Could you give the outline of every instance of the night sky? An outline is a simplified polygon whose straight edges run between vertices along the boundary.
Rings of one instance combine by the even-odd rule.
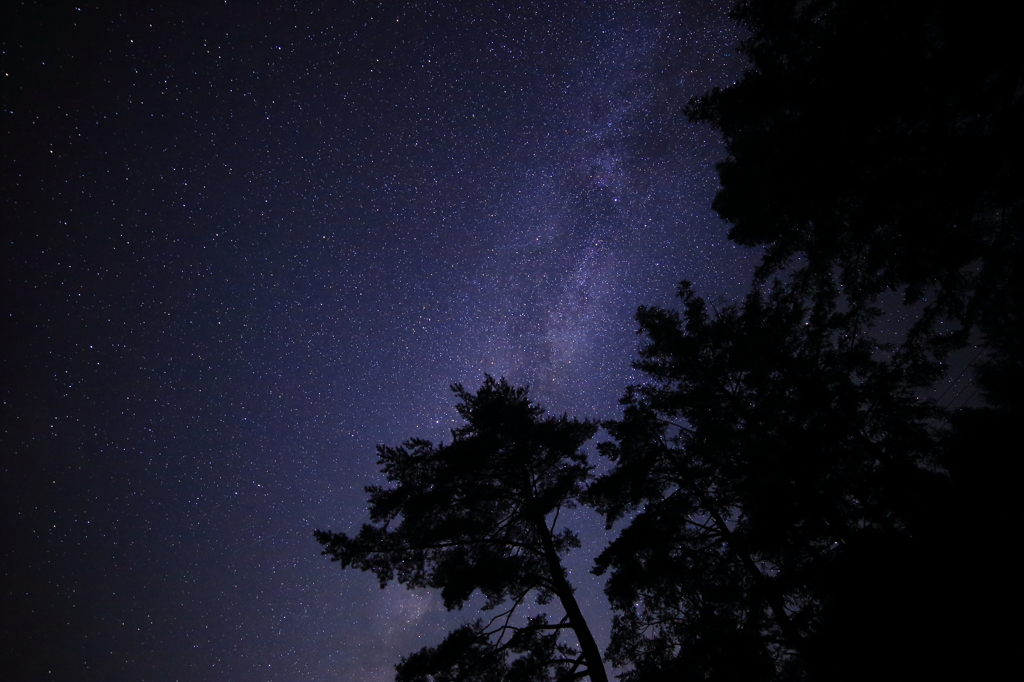
[[[476,612],[446,614],[436,594],[378,587],[373,576],[342,570],[320,555],[312,530],[354,531],[367,518],[365,486],[378,481],[375,446],[417,436],[440,440],[457,423],[450,383],[476,390],[486,372],[525,385],[550,412],[613,418],[624,386],[640,379],[630,367],[638,343],[633,315],[639,304],[671,304],[676,282],[685,277],[714,302],[744,294],[757,256],[725,241],[726,227],[710,209],[722,147],[715,132],[689,124],[680,111],[690,96],[733,81],[742,70],[726,2],[447,3],[209,2],[200,3],[15,4],[3,21],[3,425],[2,669],[6,680],[390,680],[399,657],[433,642]],[[586,573],[604,538],[597,514],[580,510],[569,520],[587,540],[568,560],[584,608],[603,644],[610,624],[600,580]]]

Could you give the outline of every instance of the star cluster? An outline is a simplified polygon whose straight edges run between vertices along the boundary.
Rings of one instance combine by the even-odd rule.
[[[19,3],[3,27],[3,179],[5,250],[3,657],[11,679],[142,680],[386,680],[399,656],[439,639],[462,615],[445,613],[436,595],[378,588],[370,576],[342,572],[318,555],[313,528],[354,529],[366,516],[364,486],[376,481],[375,445],[412,437],[444,438],[456,423],[449,383],[477,387],[486,372],[531,387],[534,398],[553,412],[609,418],[632,375],[637,305],[670,303],[676,280],[688,278],[706,295],[732,298],[746,289],[753,257],[725,242],[725,227],[709,209],[721,147],[710,130],[688,124],[680,111],[689,97],[733,79],[742,69],[725,3],[200,2],[196,3]],[[581,510],[577,522],[591,529],[572,561],[574,579],[595,622],[606,608],[597,580],[586,571],[602,537],[597,519]]]

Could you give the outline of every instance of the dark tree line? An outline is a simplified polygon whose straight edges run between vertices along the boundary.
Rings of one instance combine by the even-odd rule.
[[[648,342],[637,365],[651,380],[626,392],[624,419],[607,426],[616,440],[601,447],[617,466],[589,489],[591,498],[612,522],[629,512],[636,515],[598,560],[616,615],[610,658],[632,679],[856,679],[881,676],[986,676],[1013,647],[997,612],[1020,599],[1011,572],[1013,537],[1022,513],[1015,503],[1015,426],[1021,418],[1022,252],[1024,80],[1013,20],[998,3],[751,1],[733,11],[750,32],[741,47],[751,66],[739,83],[689,102],[689,117],[720,129],[727,145],[714,207],[732,225],[730,239],[766,250],[751,293],[742,305],[711,313],[686,285],[680,290],[684,313],[642,307],[637,319]],[[976,379],[985,400],[954,413],[920,397],[946,373],[949,355],[970,343],[980,345]],[[907,307],[882,304],[896,295]]]
[[[679,311],[642,307],[637,318],[646,343],[636,364],[648,380],[625,391],[622,419],[603,424],[612,439],[597,446],[613,467],[595,480],[581,448],[596,432],[595,423],[545,417],[524,392],[489,378],[475,396],[456,386],[466,424],[447,446],[413,440],[399,448],[381,448],[381,461],[392,488],[370,488],[372,520],[356,537],[317,532],[331,558],[412,587],[441,587],[448,607],[460,606],[477,589],[500,616],[466,626],[399,664],[399,680],[606,680],[604,665],[559,561],[576,537],[558,526],[558,510],[577,503],[593,505],[619,533],[597,559],[614,618],[607,660],[627,680],[766,680],[995,677],[1016,668],[1011,628],[999,614],[1017,614],[1021,595],[1011,572],[1022,513],[1017,500],[1017,425],[1022,423],[1024,136],[1024,65],[1008,3],[751,0],[737,4],[732,15],[749,30],[741,48],[750,65],[740,82],[689,102],[690,120],[719,129],[727,145],[714,207],[731,225],[731,239],[766,250],[749,294],[741,303],[715,311],[683,282]],[[979,393],[960,410],[928,398],[959,356]],[[560,605],[555,621],[539,615],[512,617],[529,600]]]

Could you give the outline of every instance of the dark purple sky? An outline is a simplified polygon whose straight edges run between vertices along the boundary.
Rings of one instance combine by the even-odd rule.
[[[549,411],[610,418],[632,372],[638,304],[669,304],[678,279],[690,278],[704,296],[731,298],[745,292],[754,255],[725,242],[726,228],[709,209],[721,147],[713,131],[689,125],[679,111],[690,96],[736,78],[741,68],[726,2],[449,3],[209,2],[195,3],[17,3],[3,19],[3,177],[4,290],[2,667],[8,680],[310,680],[391,680],[398,657],[435,641],[467,614],[445,614],[436,594],[379,589],[370,575],[341,571],[318,554],[313,528],[347,531],[366,519],[364,486],[377,481],[375,446],[417,436],[439,439],[456,423],[451,382],[477,388],[485,372],[527,385]],[[607,636],[607,610],[599,580],[586,573],[603,537],[597,516],[581,511],[573,521],[588,540],[569,562],[594,629]]]

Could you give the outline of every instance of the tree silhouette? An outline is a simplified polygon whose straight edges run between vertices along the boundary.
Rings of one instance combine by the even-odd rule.
[[[777,282],[767,293],[755,289],[742,305],[711,314],[686,282],[680,289],[685,313],[642,307],[637,316],[648,342],[636,364],[651,380],[626,392],[624,419],[604,425],[616,440],[599,447],[616,465],[590,487],[589,497],[611,524],[629,514],[633,519],[597,560],[597,572],[611,572],[606,589],[616,614],[610,655],[616,665],[632,664],[625,680],[798,679],[809,674],[835,679],[855,662],[853,653],[877,663],[878,649],[866,656],[855,643],[887,628],[875,618],[902,612],[892,593],[909,590],[927,551],[913,538],[931,526],[933,503],[944,487],[932,425],[936,407],[918,398],[914,390],[934,379],[934,365],[917,361],[903,349],[883,354],[868,332],[878,312],[808,303],[795,289]],[[914,632],[897,640],[910,652],[922,653]],[[856,611],[842,601],[845,592],[855,592],[862,598]],[[894,584],[884,591],[877,590],[882,566]],[[857,627],[834,627],[840,612]],[[858,581],[875,586],[874,594],[852,588]],[[900,556],[899,571],[887,563]]]
[[[882,373],[895,395],[905,396],[955,350],[971,343],[979,347],[971,368],[981,405],[932,416],[931,440],[886,449],[910,464],[914,451],[926,456],[913,467],[935,473],[931,481],[907,481],[903,490],[870,467],[831,474],[793,498],[843,481],[869,492],[889,490],[876,506],[887,521],[857,521],[857,542],[840,542],[836,558],[810,604],[819,604],[796,649],[807,670],[834,679],[870,676],[883,656],[902,661],[908,675],[992,677],[982,671],[1012,648],[995,615],[995,603],[1015,613],[1021,604],[1006,540],[1023,521],[1010,480],[1016,480],[1015,427],[1024,417],[1020,391],[1024,370],[1024,137],[1024,71],[1010,5],[992,0],[965,5],[954,1],[740,0],[732,14],[749,31],[739,47],[751,64],[739,82],[692,100],[686,109],[692,121],[709,123],[723,134],[728,155],[718,166],[721,187],[713,206],[731,224],[730,239],[765,249],[755,285],[783,272],[814,309],[832,307],[866,315],[891,291],[917,306],[893,309],[875,322],[903,335],[897,354]],[[919,431],[921,417],[890,401],[893,417],[870,437]],[[825,462],[842,445],[845,432],[837,427],[815,447]],[[785,419],[803,419],[809,406],[786,402]],[[884,382],[860,412],[869,415],[884,396]],[[848,381],[859,390],[869,386],[853,371]],[[829,660],[846,662],[843,674],[827,668]],[[779,498],[772,508],[785,509],[792,504]],[[860,424],[858,413],[848,413],[847,423]],[[742,411],[730,417],[745,425]],[[786,367],[789,356],[772,361]],[[843,332],[870,335],[864,328]]]
[[[903,291],[908,301],[925,300],[928,314],[920,316],[918,333],[938,339],[941,320],[957,320],[961,325],[940,335],[950,348],[966,342],[973,324],[997,336],[1012,298],[1004,294],[1007,282],[1021,282],[1020,263],[1024,261],[1024,147],[1019,132],[1024,122],[1024,62],[1018,55],[1016,28],[1008,3],[982,0],[967,7],[950,0],[811,0],[743,0],[732,12],[749,32],[739,48],[751,61],[739,82],[692,100],[687,110],[692,120],[710,123],[723,133],[728,156],[718,165],[721,187],[713,206],[731,225],[730,238],[741,244],[767,247],[759,275],[762,280],[800,258],[796,271],[806,284],[838,273],[848,298],[867,301],[887,290]]]
[[[376,574],[382,587],[393,580],[410,588],[439,588],[447,609],[461,608],[476,590],[485,595],[484,611],[502,609],[489,620],[477,620],[450,633],[441,644],[408,656],[397,667],[399,681],[454,680],[570,680],[585,677],[601,682],[607,681],[599,651],[567,579],[559,557],[580,543],[570,529],[557,529],[560,510],[574,506],[592,472],[580,447],[596,433],[596,424],[563,417],[548,417],[527,398],[527,390],[489,377],[475,395],[456,385],[451,388],[460,400],[457,410],[467,423],[452,432],[452,443],[439,445],[415,438],[398,447],[379,446],[380,464],[391,486],[368,486],[371,524],[364,525],[355,537],[317,530],[316,537],[333,561]],[[564,614],[552,623],[543,614],[516,621],[516,611],[532,600],[543,606],[557,599]]]

